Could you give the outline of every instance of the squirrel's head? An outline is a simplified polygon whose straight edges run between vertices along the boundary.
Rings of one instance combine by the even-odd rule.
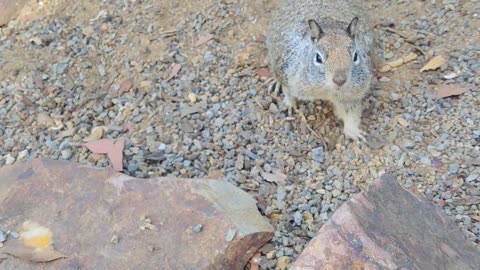
[[[320,84],[325,88],[333,92],[344,91],[349,91],[351,85],[362,84],[365,79],[367,71],[368,73],[365,52],[358,46],[356,42],[358,32],[357,29],[358,18],[355,16],[345,29],[336,30],[324,32],[320,25],[314,20],[309,20],[308,23],[312,44],[307,63],[307,81],[314,85]]]

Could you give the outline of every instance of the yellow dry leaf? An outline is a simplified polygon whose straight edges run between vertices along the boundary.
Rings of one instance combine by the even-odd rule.
[[[304,220],[308,227],[309,226],[313,223],[314,218],[313,220],[313,216],[310,212],[306,211],[304,214]]]
[[[197,99],[196,95],[193,93],[189,93],[188,96],[189,101],[192,103],[196,103]]]
[[[396,119],[396,120],[401,126],[406,127],[409,125],[408,121],[407,121],[404,119],[399,117],[397,118]]]
[[[446,60],[443,55],[440,55],[433,57],[431,60],[420,69],[420,72],[432,70],[435,70],[441,67],[446,61]]]
[[[378,70],[381,72],[387,72],[393,69],[416,59],[417,58],[417,54],[411,52],[407,55],[392,61],[388,62]]]
[[[291,261],[291,258],[287,256],[281,256],[283,257],[279,257],[277,261],[276,269],[282,270],[286,270]]]
[[[282,214],[275,213],[271,213],[269,216],[270,219],[275,220],[280,220],[284,217],[283,216]]]
[[[54,120],[55,126],[50,128],[53,130],[59,130],[63,128],[64,126],[62,122],[60,120],[56,119]]]
[[[38,248],[46,248],[52,245],[52,232],[48,228],[41,226],[36,222],[26,221],[23,225],[24,230],[21,234],[20,238],[27,247]]]
[[[225,177],[224,173],[220,170],[211,170],[213,171],[209,171],[207,177],[209,179],[223,179]]]
[[[134,109],[134,107],[132,106],[126,106],[122,113],[123,116],[126,117],[131,115]]]

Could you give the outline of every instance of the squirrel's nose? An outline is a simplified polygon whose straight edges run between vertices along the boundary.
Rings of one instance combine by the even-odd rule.
[[[335,71],[333,78],[333,82],[339,87],[344,85],[347,79],[346,77],[346,73],[343,71]]]

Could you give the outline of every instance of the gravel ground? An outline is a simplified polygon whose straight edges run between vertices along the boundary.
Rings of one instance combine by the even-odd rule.
[[[381,60],[390,61],[414,52],[419,55],[416,60],[379,76],[371,95],[366,101],[363,124],[371,134],[369,147],[347,141],[341,136],[342,124],[334,119],[330,106],[324,103],[305,103],[301,105],[310,127],[325,139],[327,147],[311,132],[299,117],[289,118],[279,109],[281,97],[269,96],[257,71],[266,66],[263,33],[272,9],[278,1],[211,0],[181,1],[150,0],[100,1],[90,0],[52,4],[44,19],[25,22],[12,22],[0,32],[0,165],[21,162],[37,157],[71,160],[98,166],[109,166],[108,159],[78,146],[97,126],[109,127],[102,137],[126,139],[124,163],[125,173],[139,177],[165,176],[200,177],[223,177],[256,197],[260,209],[270,220],[276,229],[274,239],[262,250],[261,269],[282,268],[297,256],[322,225],[341,204],[385,172],[393,173],[405,188],[413,188],[437,202],[459,225],[473,242],[480,243],[480,98],[478,89],[480,82],[480,1],[445,0],[441,1],[367,1],[380,38]],[[461,96],[437,100],[436,87],[446,83],[466,87],[469,91]],[[419,73],[426,60],[421,52],[446,55],[447,61],[439,70]],[[181,64],[181,69],[175,78],[166,81],[174,64]],[[211,34],[213,39],[197,46],[192,44]],[[388,31],[389,26],[399,33]]]

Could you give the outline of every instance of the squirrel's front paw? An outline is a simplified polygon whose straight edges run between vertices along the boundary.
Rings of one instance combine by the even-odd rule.
[[[269,95],[273,94],[276,96],[278,96],[279,93],[282,87],[282,86],[276,79],[272,77],[273,78],[269,78],[265,83],[265,84],[267,87],[267,94]]]
[[[293,114],[293,112],[295,112],[298,110],[297,101],[296,99],[285,95],[283,102],[283,106],[282,111],[287,111],[288,116],[292,116]]]
[[[346,127],[344,129],[344,133],[346,137],[355,141],[357,142],[361,141],[359,142],[367,143],[367,141],[365,137],[367,134],[363,131],[358,128]]]

